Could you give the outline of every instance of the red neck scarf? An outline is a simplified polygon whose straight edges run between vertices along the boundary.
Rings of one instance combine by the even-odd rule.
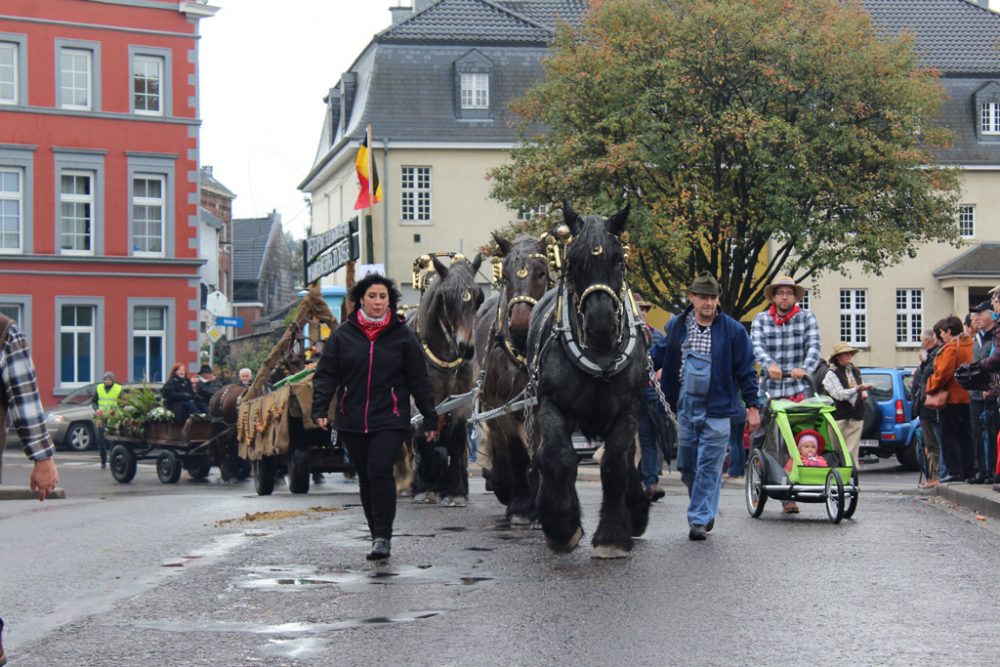
[[[781,326],[791,320],[800,310],[799,306],[796,304],[791,310],[787,316],[782,317],[778,315],[776,307],[773,303],[768,311],[770,316],[777,326]]]
[[[368,319],[359,308],[357,315],[356,321],[360,329],[363,331],[370,341],[374,341],[388,326],[391,320],[392,315],[392,311],[387,311],[384,317],[380,320]]]

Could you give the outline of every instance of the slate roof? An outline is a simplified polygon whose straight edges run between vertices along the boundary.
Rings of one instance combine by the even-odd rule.
[[[914,35],[916,49],[924,63],[945,73],[984,74],[995,75],[1000,69],[1000,15],[966,0],[861,0],[872,17],[879,33],[897,36],[905,32]]]
[[[394,42],[488,43],[521,44],[547,44],[554,36],[557,22],[561,20],[579,26],[586,4],[585,0],[439,0],[434,4],[380,33],[375,40],[385,43]]]
[[[237,196],[219,181],[215,179],[210,166],[203,166],[200,171],[200,181],[201,187],[208,189],[230,198],[234,198]]]
[[[233,255],[232,262],[234,283],[238,281],[252,281],[256,282],[259,278],[268,241],[275,223],[275,217],[268,216],[263,218],[241,219],[233,219]],[[256,299],[256,287],[253,298]]]
[[[980,243],[942,266],[933,272],[933,277],[938,278],[973,276],[987,276],[992,277],[1000,274],[1000,243]]]

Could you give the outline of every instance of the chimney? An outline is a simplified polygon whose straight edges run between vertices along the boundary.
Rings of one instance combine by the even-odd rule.
[[[213,175],[213,167],[210,165],[203,165],[202,167],[202,171],[206,173],[206,175],[211,176]]]
[[[391,24],[394,26],[399,24],[409,18],[413,13],[413,8],[409,6],[394,6],[389,8],[391,15]]]
[[[329,95],[323,100],[327,104],[328,110],[329,133],[330,145],[334,143],[340,126],[341,112],[341,97],[339,89],[336,87],[329,89]]]
[[[357,74],[354,72],[345,72],[342,76],[340,84],[341,94],[341,111],[340,118],[341,124],[345,127],[351,116],[357,85]]]
[[[429,7],[437,2],[437,0],[414,0],[414,13],[420,12]]]

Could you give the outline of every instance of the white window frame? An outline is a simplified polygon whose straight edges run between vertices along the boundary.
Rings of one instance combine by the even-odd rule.
[[[59,53],[59,64],[60,107],[64,109],[89,111],[93,109],[94,95],[94,55],[93,51],[81,48],[63,47]],[[78,73],[76,69],[66,70],[63,64],[63,57],[68,55],[75,57],[83,57],[86,64],[85,76],[86,80],[86,101],[83,105],[67,101],[73,98],[73,92],[80,90],[75,84],[74,77]]]
[[[61,305],[58,313],[59,331],[58,343],[60,352],[59,356],[60,362],[58,369],[59,386],[65,388],[75,388],[89,384],[95,381],[96,355],[96,326],[99,310],[97,306],[77,303],[67,303]],[[68,382],[64,380],[62,373],[62,337],[67,334],[73,335],[73,379]],[[65,308],[89,308],[92,314],[91,325],[64,325],[62,316]],[[78,374],[79,370],[75,360],[79,357],[80,343],[80,337],[83,333],[89,335],[89,357],[90,361],[89,378],[81,379]]]
[[[0,301],[0,314],[5,315],[11,319],[20,327],[24,317],[24,307],[22,303],[14,302]],[[3,310],[7,310],[9,312],[3,312]]]
[[[489,74],[480,72],[464,72],[460,74],[461,88],[460,93],[461,109],[489,109]]]
[[[976,237],[976,204],[960,204],[958,208],[958,225],[960,237],[966,239],[971,239]]]
[[[984,135],[1000,135],[1000,102],[993,101],[982,102],[980,106],[980,133]]]
[[[23,254],[24,242],[24,193],[25,187],[24,170],[17,168],[12,168],[0,166],[0,183],[3,179],[3,174],[14,174],[18,180],[18,188],[16,192],[9,192],[0,187],[0,204],[7,202],[15,202],[18,208],[17,221],[17,247],[8,247],[2,245],[4,236],[2,224],[0,224],[0,254]],[[0,205],[0,223],[3,223],[2,212],[4,207]]]
[[[811,310],[811,290],[805,288],[803,292],[803,297],[796,304],[803,310]]]
[[[133,110],[138,115],[160,116],[164,115],[164,75],[166,71],[166,65],[164,57],[145,54],[136,54],[133,58],[132,88],[131,90]],[[148,93],[148,82],[155,79],[145,76],[144,70],[147,65],[154,65],[156,69],[155,81],[158,85],[158,90],[155,95]],[[150,100],[155,98],[157,109],[140,108],[139,99]],[[147,81],[147,90],[140,92],[137,88],[140,81]]]
[[[161,382],[165,381],[166,377],[167,347],[167,327],[169,310],[166,306],[154,305],[134,305],[132,309],[132,320],[133,326],[131,340],[130,354],[132,358],[132,369],[134,373],[136,363],[135,352],[135,344],[138,338],[144,339],[145,357],[145,367],[142,376],[132,378],[134,381]],[[161,312],[162,320],[162,329],[152,329],[148,328],[142,329],[136,327],[136,316],[139,309],[147,310],[146,324],[149,322],[148,311],[157,310]],[[160,340],[161,350],[161,358],[158,381],[151,374],[150,364],[151,360],[150,349],[150,341],[157,338]]]
[[[432,220],[431,196],[432,190],[432,171],[430,166],[402,166],[401,171],[401,219],[403,223],[414,224],[430,224]]]
[[[920,346],[923,327],[923,290],[919,288],[896,288],[895,293],[896,330],[895,335],[897,347],[915,348]]]
[[[87,256],[94,255],[96,216],[96,206],[95,187],[97,180],[96,173],[84,170],[66,169],[60,172],[59,195],[59,236],[58,241],[61,254]],[[62,205],[65,204],[89,204],[90,208],[89,227],[89,249],[63,248],[63,238],[66,233],[66,217],[64,219]],[[89,194],[65,193],[62,188],[62,179],[67,176],[87,178],[90,183]]]
[[[9,51],[12,56],[12,62],[10,66],[0,66],[0,105],[19,105],[20,74],[19,70],[20,64],[20,48],[17,42],[0,41],[0,51],[6,52]],[[2,86],[6,84],[12,87],[12,92],[10,97],[2,95]],[[9,79],[3,78],[9,76]]]
[[[861,288],[841,288],[839,298],[839,327],[840,339],[850,344],[857,346],[868,347],[867,331],[868,327],[867,308],[867,289]]]
[[[167,177],[161,174],[137,173],[133,176],[132,185],[132,230],[133,256],[165,257],[166,241],[167,189]],[[156,251],[138,248],[140,239],[150,240],[155,237],[147,232],[144,236],[139,234],[138,225],[139,221],[136,216],[136,210],[138,206],[146,207],[147,211],[151,207],[158,207],[160,212],[159,223],[159,232],[160,250]],[[155,181],[160,184],[160,197],[140,196],[136,195],[136,182],[140,180],[148,182]],[[146,220],[147,226],[150,220]]]
[[[543,216],[547,215],[551,207],[551,204],[544,204],[528,209],[519,209],[517,212],[517,220],[523,222],[532,221]]]

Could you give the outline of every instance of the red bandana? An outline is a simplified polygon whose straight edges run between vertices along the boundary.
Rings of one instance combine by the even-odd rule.
[[[776,306],[772,304],[768,311],[770,316],[777,326],[781,326],[791,320],[800,310],[799,306],[795,305],[787,316],[783,317],[778,316]]]
[[[369,320],[359,311],[357,315],[356,321],[359,327],[372,342],[386,329],[390,322],[392,314],[392,311],[387,311],[384,317],[380,320]]]

